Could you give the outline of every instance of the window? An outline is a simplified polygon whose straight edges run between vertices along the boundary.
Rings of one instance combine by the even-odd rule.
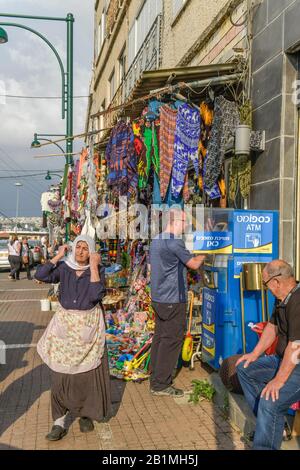
[[[115,86],[115,68],[110,76],[109,81],[109,101],[111,102],[115,94],[116,89]]]
[[[100,115],[99,127],[100,125],[99,129],[104,129],[105,116],[104,115]],[[106,107],[106,102],[104,99],[100,107],[100,112],[101,112],[105,111]],[[102,131],[100,134],[99,132],[99,139],[100,139],[102,135]]]
[[[179,12],[186,2],[186,0],[173,0],[173,18],[177,17],[176,16]]]
[[[118,60],[119,66],[119,84],[121,84],[125,78],[126,72],[126,52],[125,45],[120,55]]]
[[[98,27],[97,36],[97,46],[96,51],[97,58],[100,53],[101,49],[105,39],[105,35],[106,19],[106,15],[105,10],[103,10]]]
[[[162,0],[145,0],[143,6],[135,20],[130,30],[128,40],[128,68],[131,65],[135,57],[143,43],[157,17],[162,11]]]

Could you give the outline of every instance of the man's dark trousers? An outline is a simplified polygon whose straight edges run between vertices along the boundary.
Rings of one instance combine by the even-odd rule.
[[[184,336],[186,320],[186,303],[180,303],[166,304],[153,302],[152,304],[155,311],[155,330],[151,350],[151,366],[152,372],[150,380],[151,389],[157,391],[161,391],[172,385],[172,375],[178,360],[182,345]]]

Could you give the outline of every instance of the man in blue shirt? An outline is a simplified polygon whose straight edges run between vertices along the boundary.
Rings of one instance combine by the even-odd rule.
[[[169,214],[170,218],[165,231],[157,236],[152,242],[150,248],[151,280],[151,290],[152,304],[156,314],[156,322],[151,351],[151,364],[152,372],[150,380],[151,393],[155,395],[172,396],[182,396],[184,392],[172,386],[172,374],[178,360],[183,340],[186,320],[186,305],[187,301],[186,292],[186,267],[196,270],[200,267],[204,260],[205,256],[201,255],[195,257],[187,250],[181,237],[186,227],[186,216],[183,210],[170,209]]]

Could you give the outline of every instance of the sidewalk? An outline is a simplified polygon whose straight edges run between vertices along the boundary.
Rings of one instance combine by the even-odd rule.
[[[36,351],[36,344],[52,316],[52,312],[40,312],[40,300],[46,297],[48,289],[47,285],[39,285],[25,279],[18,282],[9,281],[5,272],[0,274],[0,339],[10,347],[6,350],[6,365],[0,365],[0,449],[17,449],[82,450],[147,449],[203,450],[232,449],[241,450],[245,448],[240,436],[223,417],[221,409],[214,404],[204,401],[197,405],[188,404],[188,393],[181,400],[167,397],[154,397],[149,394],[149,385],[147,381],[140,384],[126,383],[112,378],[112,386],[115,415],[108,424],[96,424],[94,432],[84,434],[80,433],[78,421],[69,420],[70,427],[67,435],[63,440],[56,442],[49,442],[44,438],[52,425],[50,405],[49,376],[47,367],[43,365]],[[176,380],[176,385],[188,391],[194,378],[207,378],[209,374],[197,362],[195,370],[183,369]]]

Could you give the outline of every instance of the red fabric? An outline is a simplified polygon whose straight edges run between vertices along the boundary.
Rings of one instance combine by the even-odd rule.
[[[269,322],[259,322],[261,323],[257,323],[251,330],[257,333],[259,337],[262,335],[264,329],[268,323]],[[266,355],[273,355],[275,354],[278,341],[278,338],[276,338],[273,344],[265,351]]]
[[[252,328],[252,331],[256,332],[258,335],[260,337],[265,327],[268,323],[269,322],[260,322],[262,323],[258,323]],[[270,348],[269,348],[264,352],[268,355],[274,355],[275,353],[278,340],[278,338],[276,338],[276,339]],[[295,411],[296,411],[300,410],[300,401],[291,406],[290,408]]]

